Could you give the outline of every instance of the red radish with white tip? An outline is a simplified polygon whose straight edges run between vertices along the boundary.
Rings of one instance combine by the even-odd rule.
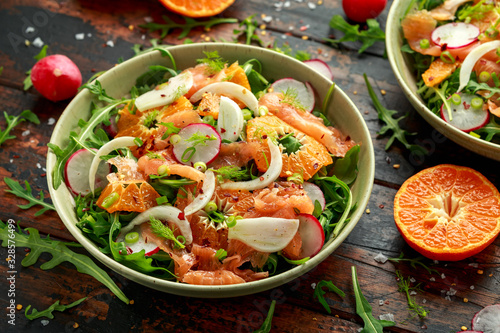
[[[301,251],[299,255],[300,259],[308,257],[312,258],[321,250],[324,244],[325,238],[323,228],[320,223],[313,215],[307,214],[302,214],[297,215],[300,222],[298,230],[302,240],[302,246]]]
[[[271,86],[274,92],[281,92],[284,94],[291,94],[302,107],[308,112],[312,112],[314,108],[315,104],[315,100],[314,91],[312,87],[308,82],[304,83],[296,80],[292,78],[286,78],[275,81]]]
[[[472,329],[476,331],[480,331],[484,333],[500,333],[500,304],[496,304],[487,306],[474,315],[472,322]]]
[[[476,41],[480,33],[479,28],[472,24],[461,22],[455,22],[442,25],[433,30],[431,37],[432,41],[437,45],[442,46],[446,45],[446,48],[451,49],[455,49],[464,47],[469,45]]]
[[[31,78],[34,88],[46,98],[54,102],[61,101],[75,96],[82,82],[82,76],[80,71],[74,62],[64,55],[57,54],[45,57],[39,60],[33,67],[31,71]]]
[[[314,205],[316,200],[320,203],[322,210],[324,210],[326,206],[326,201],[323,193],[320,187],[312,183],[308,182],[305,182],[301,185],[303,185],[304,190],[313,203]]]
[[[89,183],[89,174],[90,166],[94,158],[94,154],[86,149],[80,149],[71,155],[65,165],[65,182],[69,189],[76,195],[81,195],[83,196],[89,194],[91,190]],[[109,164],[103,162],[97,169],[95,180],[95,188],[103,188],[107,182],[106,176],[111,172]],[[97,148],[93,150],[97,152]]]
[[[179,163],[192,166],[197,162],[203,162],[208,165],[210,163],[218,156],[221,146],[221,137],[215,128],[210,125],[202,123],[194,123],[185,127],[179,132],[177,137],[172,135],[171,140],[172,142],[175,138],[179,138],[179,142],[173,142],[174,147],[173,150],[174,156]]]
[[[445,107],[444,103],[441,107],[441,118],[451,125],[465,132],[469,132],[482,127],[488,123],[490,116],[488,110],[484,110],[482,107],[474,108],[471,101],[475,98],[479,98],[478,96],[464,93],[458,93],[460,100],[458,106],[452,102],[453,96],[448,99],[448,103],[451,109],[451,119],[449,110]]]
[[[328,64],[323,61],[324,60],[318,59],[309,59],[311,60],[306,60],[302,62],[330,80],[333,80],[333,74]]]

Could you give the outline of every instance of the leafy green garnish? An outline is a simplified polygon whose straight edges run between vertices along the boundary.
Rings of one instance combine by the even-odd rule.
[[[27,77],[24,79],[23,83],[23,87],[24,91],[26,91],[32,87],[33,85],[31,78],[31,69],[26,72]],[[48,45],[44,45],[39,53],[33,57],[37,61],[45,57],[46,57]]]
[[[161,122],[157,124],[163,126],[167,129],[166,130],[165,132],[162,136],[162,140],[165,140],[169,135],[174,134],[178,134],[181,129],[175,126],[173,122]]]
[[[486,0],[482,0],[472,6],[468,4],[463,7],[458,11],[456,15],[459,21],[463,21],[468,18],[481,20],[485,15],[485,14],[494,10],[495,6],[494,4],[485,4]]]
[[[18,116],[9,116],[4,110],[4,116],[6,120],[7,126],[3,132],[0,128],[0,146],[7,140],[17,138],[14,135],[10,135],[10,131],[19,124],[24,121],[27,120],[38,125],[40,123],[39,119],[36,114],[29,110],[25,110]]]
[[[474,131],[475,133],[480,134],[487,134],[484,138],[485,141],[491,141],[495,135],[499,135],[500,133],[500,126],[496,121],[495,117],[490,117],[490,119],[489,123],[482,127]]]
[[[289,155],[296,153],[303,145],[300,142],[295,136],[294,138],[294,133],[289,133],[279,138],[278,139],[278,143],[282,145],[284,148],[282,153],[287,153],[285,154]]]
[[[216,176],[221,180],[225,180],[242,181],[250,179],[249,170],[245,168],[241,169],[239,167],[230,165],[232,166],[224,166],[218,169],[209,169],[218,175]]]
[[[419,284],[415,286],[411,286],[410,278],[403,278],[401,271],[397,270],[396,273],[398,280],[398,291],[404,293],[407,299],[408,307],[410,312],[414,313],[413,317],[417,315],[420,319],[424,319],[428,313],[426,309],[420,305],[416,303],[415,298],[410,295],[410,292],[413,291],[415,292],[420,290],[419,288]]]
[[[151,215],[149,224],[153,233],[160,237],[173,241],[179,248],[184,248],[185,246],[174,236],[173,232],[169,227],[165,225],[159,220],[152,216]]]
[[[159,111],[158,110],[154,110],[147,114],[147,115],[143,122],[143,125],[148,128],[150,129],[152,128],[156,128],[157,123],[157,119],[156,119],[159,113]]]
[[[341,297],[345,297],[345,293],[337,287],[334,285],[332,281],[328,281],[322,280],[317,283],[317,284],[314,291],[313,298],[316,298],[329,314],[331,314],[331,310],[330,307],[323,296],[327,293],[323,290],[323,286],[324,287],[328,288],[328,290],[334,292]]]
[[[258,22],[253,18],[257,15],[256,14],[252,14],[254,15],[249,16],[239,23],[239,28],[244,27],[244,29],[239,30],[234,28],[233,33],[237,35],[242,33],[245,37],[245,44],[248,45],[252,44],[252,40],[257,42],[259,46],[264,46],[264,42],[262,40],[255,32],[258,26]]]
[[[358,169],[357,168],[357,164],[359,160],[360,147],[361,146],[357,145],[350,148],[343,158],[338,159],[335,163],[333,170],[333,174],[342,181],[348,185],[352,184],[356,178]]]
[[[226,63],[226,61],[224,61],[222,57],[220,57],[217,51],[211,51],[204,52],[206,51],[202,52],[205,54],[205,58],[197,60],[197,63],[202,64],[206,64],[209,68],[209,73],[207,74],[215,74],[220,72],[224,67]]]
[[[99,80],[95,80],[95,81],[83,85],[78,89],[81,90],[87,88],[93,95],[97,96],[98,100],[103,101],[108,103],[112,103],[117,101],[116,99],[108,95],[105,90],[102,86]]]
[[[393,116],[398,112],[395,110],[389,110],[382,106],[371,85],[368,80],[366,74],[363,74],[368,91],[378,115],[378,118],[384,122],[385,124],[377,134],[381,135],[385,135],[389,131],[393,132],[386,145],[384,150],[388,150],[393,143],[395,139],[402,143],[406,148],[413,152],[418,152],[426,155],[428,153],[426,149],[419,145],[410,144],[407,142],[406,135],[414,135],[417,133],[410,133],[405,130],[401,129],[399,125],[399,121],[405,118],[407,115],[401,117],[396,119]]]
[[[71,263],[76,267],[77,271],[91,276],[109,288],[119,299],[128,304],[129,300],[124,294],[116,285],[106,272],[94,263],[88,256],[74,252],[67,247],[67,245],[74,246],[81,246],[76,243],[65,243],[50,239],[48,235],[46,238],[41,238],[37,229],[31,228],[24,229],[29,233],[29,236],[19,231],[15,233],[15,241],[16,247],[26,247],[31,249],[30,254],[23,259],[21,263],[24,268],[35,264],[42,253],[49,253],[53,257],[39,267],[43,270],[51,269],[63,262],[67,262]],[[10,237],[12,230],[10,230],[8,225],[0,221],[0,239],[3,247],[7,247],[12,241]]]
[[[268,314],[261,327],[253,332],[254,333],[269,333],[271,330],[271,325],[276,303],[276,300],[272,300]]]
[[[156,152],[152,151],[148,151],[146,154],[146,156],[150,159],[156,159],[165,160],[165,158],[160,154]]]
[[[429,274],[435,273],[439,275],[439,273],[436,269],[432,269],[422,262],[423,259],[426,259],[422,256],[420,256],[416,258],[406,258],[404,257],[404,253],[402,252],[398,258],[388,258],[389,261],[397,263],[405,262],[409,262],[412,268],[417,268],[416,266],[418,265],[425,269]]]
[[[368,29],[359,31],[359,25],[352,25],[345,21],[343,17],[339,15],[334,15],[330,22],[330,27],[337,30],[341,31],[345,34],[342,38],[334,40],[335,39],[326,39],[329,43],[335,44],[343,42],[355,42],[359,41],[362,42],[362,46],[357,53],[361,53],[378,41],[385,41],[385,33],[380,27],[379,23],[374,19],[368,19],[366,22]]]
[[[209,29],[214,26],[219,24],[230,23],[236,23],[239,21],[235,18],[223,18],[211,17],[210,19],[203,21],[198,21],[192,18],[187,17],[183,15],[184,23],[179,23],[175,22],[167,16],[163,15],[162,17],[165,23],[158,23],[152,22],[140,25],[141,29],[142,28],[148,29],[149,32],[160,31],[160,37],[162,39],[168,35],[170,31],[177,28],[182,30],[178,37],[178,39],[186,38],[193,28],[200,27],[204,27],[205,29]]]
[[[28,209],[36,205],[39,205],[43,207],[35,213],[35,216],[39,216],[48,210],[55,210],[55,206],[51,204],[44,201],[44,195],[43,191],[39,191],[40,199],[33,196],[31,187],[26,179],[25,184],[25,189],[16,181],[5,176],[4,181],[11,190],[5,190],[5,192],[11,193],[21,198],[28,200],[29,204],[19,205],[17,207],[24,209]]]
[[[383,328],[393,326],[396,324],[392,321],[380,320],[375,319],[372,313],[372,308],[371,306],[362,293],[357,276],[356,267],[352,265],[351,269],[352,273],[352,278],[356,303],[356,313],[362,318],[365,325],[361,333],[383,333]]]
[[[287,90],[286,91],[282,91],[283,95],[283,97],[280,103],[285,103],[290,105],[300,110],[305,112],[305,107],[301,104],[299,99],[297,90],[293,88],[287,88]]]
[[[25,315],[27,319],[32,320],[42,317],[47,317],[45,318],[53,319],[54,318],[53,311],[57,311],[62,312],[66,310],[67,309],[74,307],[78,305],[87,299],[87,297],[84,297],[70,304],[66,305],[60,305],[58,300],[45,310],[39,311],[37,309],[33,308],[30,315],[29,313],[28,313],[32,305],[28,305],[25,310]]]
[[[425,9],[429,11],[440,5],[444,3],[444,0],[424,0],[420,2],[419,6],[419,10]]]

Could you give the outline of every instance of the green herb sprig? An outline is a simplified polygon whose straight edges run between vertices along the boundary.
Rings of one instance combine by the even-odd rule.
[[[36,263],[42,253],[49,253],[53,257],[39,267],[43,270],[51,269],[64,262],[68,262],[74,265],[78,272],[86,274],[91,276],[109,288],[119,299],[128,304],[129,300],[125,295],[118,287],[105,271],[95,264],[88,256],[77,253],[68,248],[67,245],[80,247],[81,245],[77,243],[66,243],[50,239],[48,235],[46,238],[41,238],[37,229],[33,228],[25,228],[29,235],[25,234],[19,230],[15,232],[15,239],[16,247],[25,247],[31,249],[29,256],[24,257],[21,263],[23,267],[27,267]],[[7,247],[9,243],[11,231],[8,225],[0,220],[0,238],[3,247]]]
[[[334,15],[330,22],[330,27],[344,33],[343,37],[339,39],[326,39],[326,41],[332,44],[336,44],[344,42],[362,42],[362,46],[357,53],[362,53],[376,42],[381,41],[385,42],[385,33],[380,27],[379,23],[374,19],[369,19],[366,21],[368,29],[359,31],[359,25],[352,25],[345,21],[343,17],[339,15]]]
[[[230,23],[236,23],[239,21],[235,18],[221,18],[213,17],[207,20],[203,21],[198,21],[192,18],[183,16],[184,23],[179,23],[175,22],[167,16],[162,16],[165,23],[150,22],[139,26],[146,29],[150,32],[160,31],[160,38],[164,38],[168,35],[171,30],[176,29],[181,29],[181,33],[179,34],[178,39],[186,38],[191,31],[191,30],[197,27],[203,27],[207,29],[219,24]]]
[[[7,140],[16,138],[16,136],[10,134],[11,130],[22,122],[26,120],[38,125],[40,123],[39,119],[36,114],[29,110],[25,110],[18,116],[14,116],[8,115],[4,110],[4,116],[6,120],[7,126],[3,132],[0,128],[0,146]]]
[[[149,224],[153,233],[160,237],[173,241],[177,247],[182,248],[186,247],[177,239],[173,233],[172,229],[165,225],[159,220],[152,216],[151,215]]]
[[[388,258],[387,260],[395,263],[408,262],[410,263],[411,267],[415,268],[416,269],[418,265],[423,268],[430,274],[435,273],[439,275],[439,272],[435,269],[429,268],[426,264],[421,261],[426,258],[422,257],[424,256],[420,256],[415,258],[406,258],[404,257],[404,253],[402,252],[398,258]]]
[[[25,182],[25,188],[18,182],[5,176],[4,181],[10,189],[5,191],[13,194],[20,198],[28,200],[28,204],[18,205],[19,208],[24,209],[28,209],[34,206],[39,205],[43,207],[35,213],[35,216],[39,216],[49,210],[56,210],[53,204],[45,202],[44,194],[41,190],[39,194],[40,198],[33,196],[31,187],[27,180]]]
[[[323,296],[326,294],[326,291],[322,289],[325,287],[330,291],[334,292],[341,297],[345,297],[345,293],[337,287],[334,285],[332,281],[328,281],[322,280],[317,283],[317,284],[314,291],[313,298],[318,300],[329,314],[331,314],[331,310],[330,307]]]
[[[257,30],[258,24],[258,22],[253,18],[257,15],[256,14],[252,14],[254,15],[249,16],[239,23],[240,28],[245,27],[242,29],[234,29],[233,32],[236,35],[243,34],[245,37],[245,44],[248,45],[252,44],[252,41],[256,41],[259,46],[265,46],[264,43],[261,38],[257,35],[255,31]]]
[[[398,123],[408,115],[403,116],[399,118],[395,119],[394,116],[397,112],[396,110],[389,110],[382,106],[372,87],[367,78],[366,74],[363,74],[365,82],[367,86],[368,91],[378,115],[378,118],[384,122],[385,124],[377,134],[381,135],[385,135],[388,131],[392,131],[392,134],[387,143],[384,150],[388,150],[396,139],[401,143],[408,149],[413,152],[418,152],[427,155],[427,150],[423,147],[419,145],[409,144],[406,138],[406,135],[414,135],[417,133],[409,133],[408,131],[401,129]]]
[[[29,310],[31,309],[31,305],[28,305],[25,310],[25,315],[27,319],[32,320],[42,317],[45,317],[50,319],[54,319],[53,311],[57,311],[62,312],[70,308],[74,307],[78,305],[87,299],[87,297],[84,297],[76,301],[67,305],[61,305],[59,300],[58,300],[46,309],[41,311],[36,310],[38,309],[33,308],[30,315]]]
[[[254,333],[269,333],[271,330],[272,320],[274,313],[276,302],[276,300],[272,300],[268,314],[261,327],[253,332]]]
[[[428,314],[427,310],[416,302],[415,298],[410,295],[410,291],[420,291],[419,284],[415,286],[411,286],[410,277],[406,278],[402,275],[401,271],[397,270],[396,273],[398,280],[398,291],[404,293],[407,299],[408,307],[409,311],[413,314],[412,318],[416,316],[423,320]]]
[[[352,273],[352,278],[355,296],[356,306],[356,313],[362,318],[364,323],[364,327],[361,333],[383,333],[383,328],[393,326],[396,324],[391,321],[381,320],[377,320],[373,315],[371,306],[362,293],[357,276],[356,267],[352,265],[351,269]]]

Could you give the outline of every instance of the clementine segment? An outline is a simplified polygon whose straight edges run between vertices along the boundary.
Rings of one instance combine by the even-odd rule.
[[[145,211],[150,208],[157,205],[156,200],[160,196],[156,191],[149,183],[144,181],[140,182],[113,182],[108,184],[102,192],[96,203],[98,207],[112,213],[116,211],[141,212]]]
[[[426,86],[433,87],[439,84],[444,80],[448,78],[456,69],[461,63],[460,61],[456,61],[452,63],[445,62],[439,58],[438,58],[432,62],[430,66],[422,75],[422,77],[426,85]]]
[[[168,9],[174,12],[190,17],[203,17],[212,16],[220,13],[232,4],[235,0],[201,0],[197,1],[187,0],[160,0],[161,3]]]
[[[397,193],[394,202],[394,216],[396,225],[403,237],[411,247],[430,259],[452,261],[461,260],[476,254],[492,243],[500,232],[500,194],[494,185],[478,172],[470,168],[444,164],[423,170],[410,178],[403,184]]]

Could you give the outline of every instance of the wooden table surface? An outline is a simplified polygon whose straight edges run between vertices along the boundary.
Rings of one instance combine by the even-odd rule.
[[[272,17],[264,32],[256,31],[265,42],[288,43],[293,51],[303,50],[327,62],[333,71],[336,83],[343,89],[359,108],[372,135],[376,161],[375,183],[368,207],[370,213],[364,214],[352,233],[334,253],[308,274],[275,289],[248,296],[226,299],[201,299],[176,296],[146,288],[104,268],[134,304],[126,305],[95,279],[77,272],[71,264],[64,263],[51,270],[41,270],[38,264],[23,269],[18,260],[15,302],[25,307],[29,304],[41,311],[59,299],[65,305],[88,295],[87,300],[75,308],[58,313],[45,327],[41,319],[30,321],[25,318],[24,311],[17,311],[15,327],[7,324],[6,316],[0,317],[0,332],[122,332],[126,331],[201,332],[250,332],[260,327],[273,297],[278,299],[271,332],[358,332],[362,325],[361,318],[356,314],[350,267],[356,265],[362,291],[373,308],[373,315],[393,314],[396,326],[385,329],[389,332],[418,332],[439,333],[460,331],[462,326],[470,327],[471,316],[483,307],[500,301],[500,238],[477,256],[458,262],[423,261],[440,272],[431,276],[423,269],[414,269],[408,264],[379,263],[373,259],[380,253],[397,258],[402,251],[408,259],[419,255],[409,248],[396,229],[393,217],[393,198],[400,185],[408,178],[422,169],[443,163],[469,166],[481,172],[495,184],[500,185],[498,174],[499,163],[469,152],[442,136],[427,124],[410,105],[397,83],[387,59],[383,58],[382,43],[360,55],[355,44],[344,44],[339,49],[328,45],[322,40],[336,33],[328,27],[333,14],[343,14],[340,0],[327,0],[320,4],[315,1],[238,0],[219,17],[236,18],[241,21],[251,15],[261,24],[263,15]],[[4,67],[0,79],[0,105],[8,114],[17,115],[27,108],[37,113],[41,121],[40,125],[24,122],[11,132],[19,138],[5,142],[0,148],[0,176],[29,182],[35,190],[48,194],[44,167],[49,139],[53,128],[52,119],[57,120],[69,101],[54,103],[45,99],[32,89],[25,93],[22,83],[40,49],[24,43],[39,37],[49,46],[48,54],[65,53],[78,65],[86,82],[95,72],[111,68],[120,58],[127,59],[133,56],[132,46],[137,43],[149,48],[151,38],[159,38],[158,32],[149,33],[137,26],[150,19],[162,23],[162,14],[179,21],[180,17],[169,12],[154,0],[99,1],[95,0],[2,0],[0,7],[0,66]],[[431,153],[422,160],[416,160],[400,144],[395,144],[387,151],[383,150],[388,138],[376,135],[382,125],[367,93],[362,74],[367,73],[384,106],[409,115],[402,123],[403,127],[418,134],[410,139],[425,145]],[[8,187],[0,180],[0,220],[14,219],[23,227],[34,227],[56,239],[73,240],[56,213],[51,211],[35,218],[36,208],[25,210],[15,207],[25,201],[3,191]],[[398,292],[396,269],[420,283],[421,292],[416,295],[417,302],[429,311],[424,321],[410,316],[404,293]],[[236,23],[216,26],[209,31],[194,29],[188,36],[194,43],[224,39],[232,41]],[[313,297],[313,285],[321,280],[330,280],[347,294],[343,299],[331,292],[324,295],[333,313],[329,314]],[[0,248],[0,305],[6,308],[10,299],[7,295],[7,248]],[[160,42],[164,44],[182,44],[178,37],[180,30],[173,30]],[[388,7],[378,20],[384,28]],[[26,255],[23,248],[17,248],[17,257]],[[79,33],[85,33],[83,41],[74,37]],[[0,126],[5,129],[5,119],[0,116]],[[26,33],[28,26],[35,27],[34,32]],[[317,4],[312,10],[307,3]],[[51,257],[42,256],[42,263]]]

